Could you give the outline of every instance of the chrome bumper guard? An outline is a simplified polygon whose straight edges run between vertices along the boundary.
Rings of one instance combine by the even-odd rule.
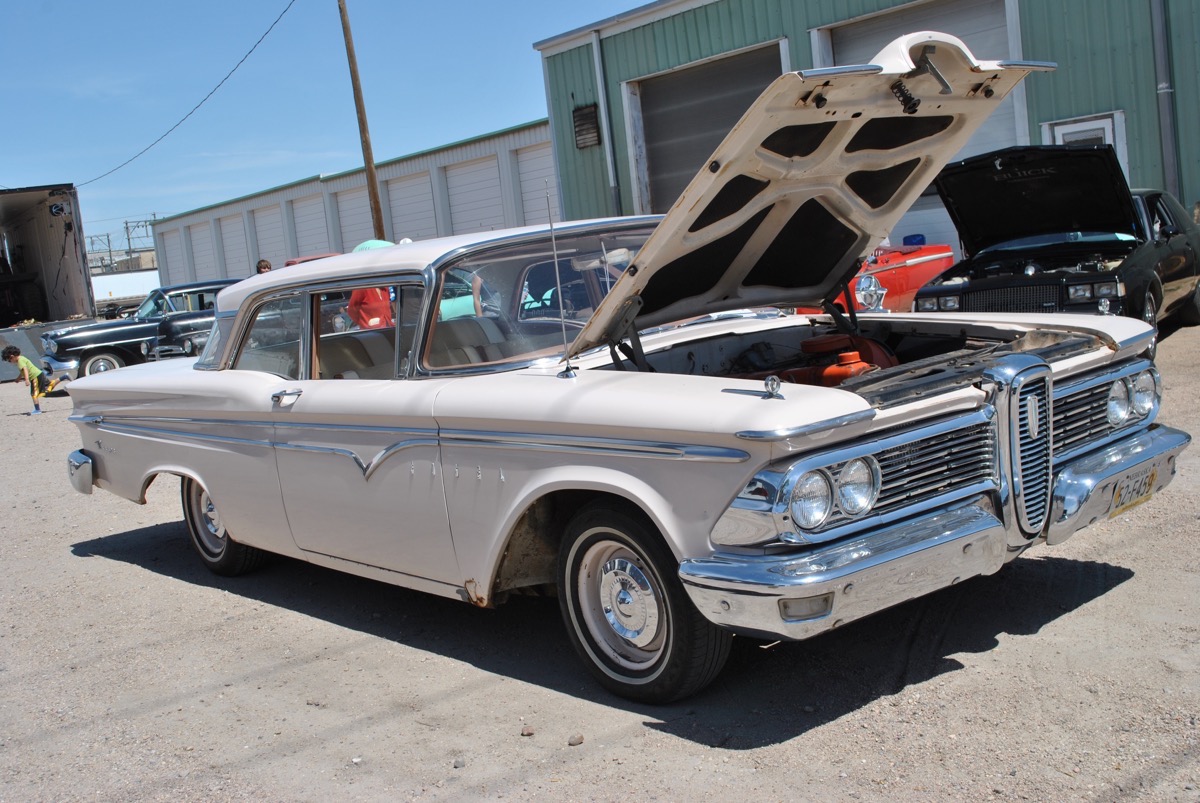
[[[68,473],[70,481],[75,490],[84,494],[91,494],[93,485],[93,465],[92,460],[84,451],[76,450],[71,453],[68,458]]]
[[[819,545],[806,552],[763,556],[725,553],[681,562],[679,573],[685,589],[701,614],[717,625],[750,635],[800,640],[977,575],[995,573],[1012,555],[1006,547],[1006,527],[986,495],[949,509],[935,512],[848,540]],[[1165,426],[1154,426],[1093,453],[1084,455],[1055,472],[1050,511],[1044,537],[1048,544],[1058,544],[1098,519],[1117,516],[1165,488],[1175,476],[1177,457],[1191,440],[1188,434]]]
[[[1080,457],[1055,474],[1046,541],[1051,545],[1061,543],[1079,530],[1103,518],[1111,518],[1144,501],[1167,486],[1176,474],[1176,458],[1191,441],[1187,433],[1157,424],[1151,428],[1096,452]],[[1118,499],[1116,492],[1145,477],[1144,493],[1127,500]]]
[[[935,513],[849,540],[820,546],[799,556],[745,556],[723,555],[682,561],[679,577],[697,609],[713,623],[743,633],[801,640],[886,608],[929,593],[972,576],[994,573],[1003,565],[1006,552],[1006,530],[984,496],[968,504]]]

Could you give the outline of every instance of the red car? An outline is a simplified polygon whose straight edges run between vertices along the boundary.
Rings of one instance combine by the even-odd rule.
[[[910,312],[916,291],[951,267],[955,261],[952,246],[941,244],[925,245],[884,246],[877,248],[851,283],[858,305],[865,310],[884,309],[897,312]]]

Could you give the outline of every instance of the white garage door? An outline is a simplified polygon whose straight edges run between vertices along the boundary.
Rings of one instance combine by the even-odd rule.
[[[959,37],[978,59],[1007,59],[1010,55],[1003,0],[941,0],[886,14],[836,28],[832,32],[833,54],[837,65],[869,63],[882,47],[902,33],[923,30],[941,31]],[[922,197],[894,228],[890,240],[898,246],[905,235],[922,234],[928,243],[948,243],[958,249],[958,236],[938,197],[934,194]],[[1018,144],[1013,96],[1002,102],[986,124],[976,132],[955,158],[960,158]]]
[[[394,235],[398,240],[406,238],[414,240],[433,238],[438,236],[432,187],[429,172],[416,174],[387,181],[390,211]]]
[[[163,283],[167,285],[182,283],[188,280],[186,263],[184,258],[182,246],[182,237],[179,231],[163,232],[162,238],[165,260],[164,270],[160,268],[160,273]]]
[[[298,252],[297,256],[307,256],[321,254],[330,252],[325,210],[323,196],[318,194],[293,201],[293,212]]]
[[[452,232],[456,234],[469,233],[504,228],[505,224],[498,163],[494,156],[469,162],[452,165],[446,168],[446,176],[451,215]]]
[[[518,169],[520,180],[524,223],[528,225],[547,222],[551,219],[556,222],[561,220],[558,204],[558,195],[555,168],[550,143],[545,143],[517,150]]]
[[[189,226],[193,259],[195,270],[196,280],[203,281],[219,278],[212,240],[211,226],[208,222]]]
[[[252,274],[247,245],[246,235],[242,215],[232,215],[220,219],[220,225],[226,273],[228,277],[240,278]]]
[[[348,252],[361,243],[374,238],[374,228],[370,213],[370,203],[366,186],[337,193],[337,204],[343,249]]]
[[[287,258],[286,253],[281,211],[278,204],[253,210],[253,215],[259,258],[268,260],[276,267],[282,267]]]

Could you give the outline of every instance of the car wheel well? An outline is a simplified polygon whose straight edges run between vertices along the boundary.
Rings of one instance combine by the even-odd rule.
[[[578,511],[588,504],[602,500],[632,516],[643,518],[652,527],[649,516],[633,501],[614,493],[591,490],[560,490],[545,494],[527,507],[509,534],[492,586],[492,604],[499,604],[508,593],[554,594],[559,549],[567,524]]]

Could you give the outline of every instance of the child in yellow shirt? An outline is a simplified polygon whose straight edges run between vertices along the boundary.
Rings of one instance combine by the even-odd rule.
[[[55,388],[57,381],[49,381],[45,373],[26,357],[22,356],[19,349],[15,346],[8,346],[3,349],[2,356],[3,360],[17,365],[20,372],[22,383],[29,385],[34,408],[30,415],[41,414],[40,399]]]

